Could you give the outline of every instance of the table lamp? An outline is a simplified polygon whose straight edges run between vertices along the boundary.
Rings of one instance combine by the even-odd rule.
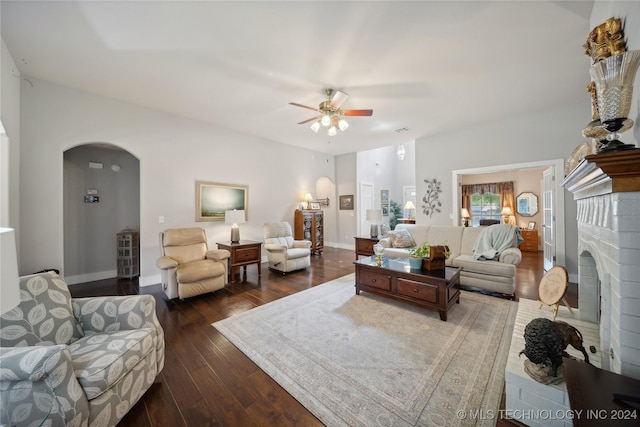
[[[469,225],[469,222],[470,214],[467,208],[463,208],[461,209],[462,225],[466,227],[470,226]]]
[[[307,193],[304,198],[304,199],[307,203],[307,209],[311,209],[311,203],[313,200],[313,198],[311,194],[309,193]]]
[[[372,222],[371,227],[370,234],[371,238],[378,238],[378,222],[382,220],[382,213],[381,209],[366,209],[366,221]]]
[[[230,237],[231,243],[239,243],[240,239],[240,234],[238,225],[245,222],[245,210],[226,210],[225,213],[225,224],[232,224]]]
[[[16,307],[20,302],[19,278],[16,247],[14,230],[10,228],[0,228],[0,297],[0,315]]]
[[[503,222],[504,224],[508,224],[509,223],[509,219],[512,215],[513,217],[513,212],[511,208],[507,206],[504,206],[501,211],[501,214],[503,218]]]
[[[408,214],[408,218],[411,219],[413,218],[412,214],[412,210],[415,210],[415,206],[413,202],[410,200],[408,201],[407,201],[404,207],[404,209],[409,211]]]

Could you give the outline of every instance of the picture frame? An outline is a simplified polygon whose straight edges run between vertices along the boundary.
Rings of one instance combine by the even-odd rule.
[[[310,205],[312,210],[319,210],[320,208],[320,203],[316,202],[311,202]]]
[[[225,211],[230,210],[243,210],[245,213],[245,222],[248,218],[248,186],[200,181],[196,181],[196,222],[219,221],[224,221],[225,217]]]
[[[354,208],[354,196],[352,195],[343,195],[339,196],[339,209],[342,210],[353,210]]]
[[[389,203],[389,190],[381,190],[381,206],[388,205]]]
[[[382,216],[389,216],[389,204],[385,204],[381,205],[382,212]]]
[[[536,223],[535,221],[530,221],[529,220],[528,225],[527,229],[529,230],[531,230],[535,229]]]

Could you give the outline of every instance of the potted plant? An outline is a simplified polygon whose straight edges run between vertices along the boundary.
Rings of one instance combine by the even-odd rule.
[[[430,254],[430,245],[427,243],[423,243],[422,245],[412,249],[409,252],[409,260],[411,269],[422,269],[422,263],[424,258],[429,258]]]

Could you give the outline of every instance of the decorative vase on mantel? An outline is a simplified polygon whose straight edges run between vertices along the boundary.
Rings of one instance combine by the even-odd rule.
[[[635,75],[640,64],[640,50],[635,50],[608,57],[592,65],[590,71],[591,76],[596,86],[597,103],[600,120],[607,133],[606,138],[600,141],[601,145],[599,152],[604,152],[633,149],[635,145],[622,143],[619,139],[621,132],[633,126],[633,121],[627,117],[629,113],[632,100],[633,86]]]

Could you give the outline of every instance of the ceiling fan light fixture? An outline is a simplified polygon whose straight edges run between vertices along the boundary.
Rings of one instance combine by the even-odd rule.
[[[331,126],[328,130],[328,135],[331,136],[335,136],[337,134],[337,130],[335,126]]]
[[[338,124],[338,126],[341,131],[345,131],[349,126],[349,125],[347,121],[343,119],[339,119]]]
[[[310,127],[311,130],[316,133],[318,132],[321,126],[320,122],[319,121],[315,121]]]
[[[331,117],[328,115],[323,115],[321,119],[321,124],[326,127],[328,127],[331,123]]]

